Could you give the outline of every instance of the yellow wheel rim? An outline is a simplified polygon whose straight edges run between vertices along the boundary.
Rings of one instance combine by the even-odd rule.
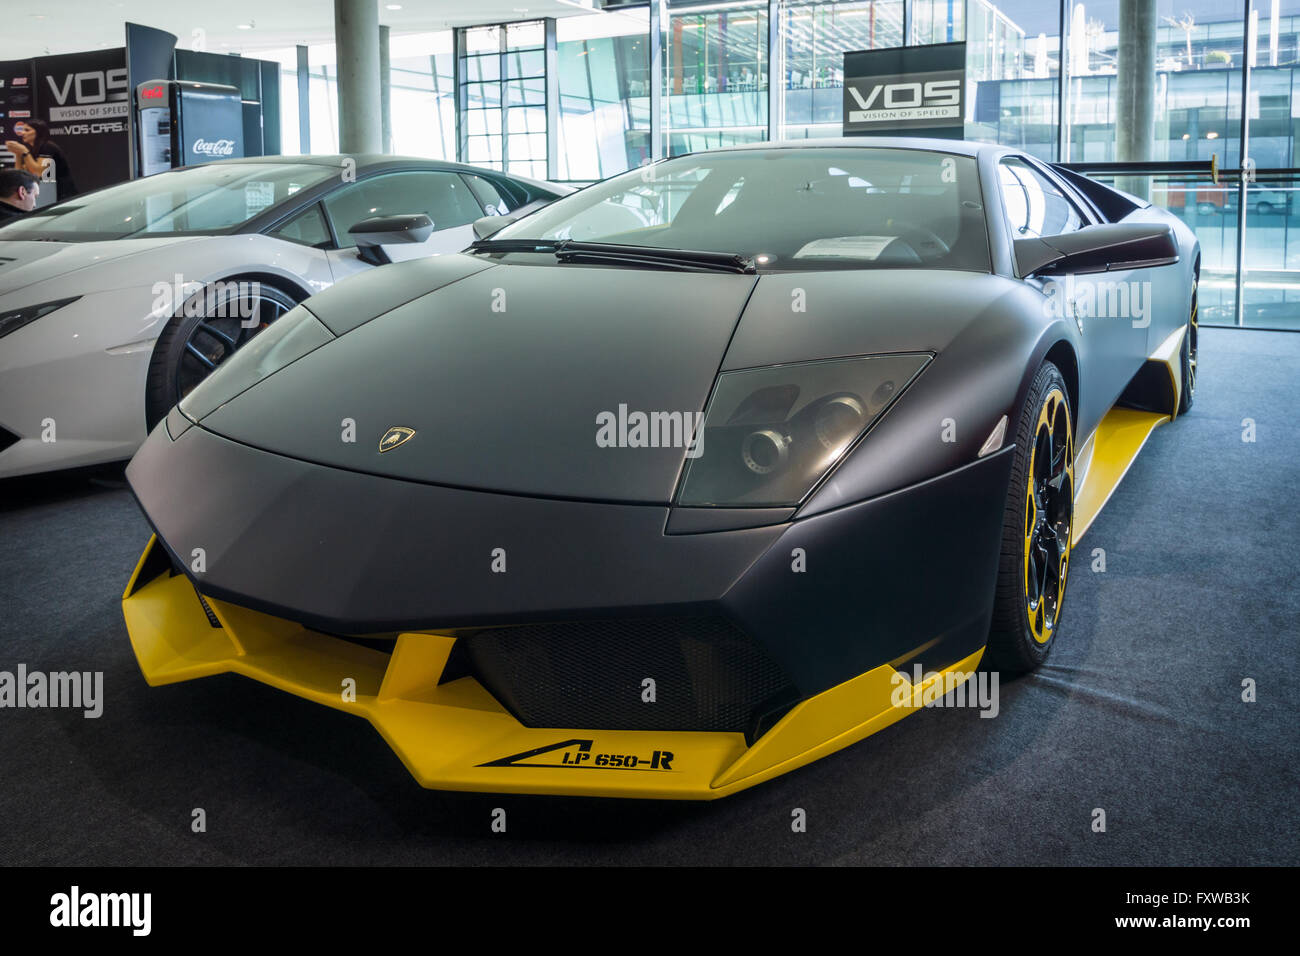
[[[1024,559],[1024,597],[1029,629],[1035,641],[1044,645],[1050,641],[1059,620],[1069,567],[1073,506],[1074,449],[1072,426],[1066,394],[1055,386],[1044,398],[1033,431],[1026,495],[1023,551]]]

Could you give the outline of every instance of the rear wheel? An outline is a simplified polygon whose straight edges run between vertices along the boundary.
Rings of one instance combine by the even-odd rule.
[[[189,298],[167,325],[156,344],[149,371],[146,395],[147,424],[150,429],[176,404],[205,378],[258,333],[296,305],[296,300],[282,289],[257,281],[232,279],[209,285]]]
[[[1184,414],[1192,407],[1196,385],[1198,352],[1198,323],[1197,278],[1193,279],[1190,316],[1180,356],[1183,387],[1179,403],[1178,414]]]
[[[985,659],[992,668],[1014,674],[1037,668],[1048,656],[1059,626],[1069,567],[1074,501],[1074,435],[1068,394],[1062,374],[1054,364],[1047,362],[1037,372],[1021,413],[1006,507],[993,619]]]

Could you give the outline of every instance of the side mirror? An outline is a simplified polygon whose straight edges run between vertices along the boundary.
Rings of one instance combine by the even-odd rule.
[[[1018,277],[1092,273],[1168,265],[1178,262],[1179,252],[1170,227],[1162,224],[1135,224],[1114,223],[1089,226],[1074,232],[1043,238],[1027,238],[1014,240],[1014,252]]]
[[[389,244],[408,243],[421,243],[427,240],[433,231],[434,223],[426,214],[375,217],[361,221],[351,227],[347,232],[355,239],[359,258],[373,265],[382,265],[392,261],[382,247]]]

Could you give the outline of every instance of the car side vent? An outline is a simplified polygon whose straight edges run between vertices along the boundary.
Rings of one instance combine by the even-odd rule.
[[[221,629],[222,625],[217,617],[202,595],[198,591],[196,586],[195,591],[196,595],[209,622],[211,627]]]

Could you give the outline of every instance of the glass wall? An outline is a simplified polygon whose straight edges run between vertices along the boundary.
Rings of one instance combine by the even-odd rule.
[[[544,179],[547,173],[547,116],[545,80],[545,29],[541,20],[494,26],[476,27],[461,31],[461,87],[463,154],[465,162]]]
[[[964,138],[1013,146],[1050,162],[1056,158],[1059,122],[1059,83],[1061,63],[1059,5],[1038,0],[1006,0],[998,5],[984,0],[970,0],[968,6],[967,75],[973,87],[973,103],[969,108]],[[962,38],[961,29],[956,29],[957,40]]]
[[[784,50],[783,79],[783,138],[837,137],[842,134],[843,106],[843,56],[845,52],[902,46],[904,0],[848,0],[841,2],[826,0],[793,0],[781,6],[781,31]]]
[[[449,31],[396,37],[390,40],[390,89],[392,148],[394,153],[456,161],[457,153],[453,34]]]
[[[467,29],[461,33],[460,90],[462,157],[465,162],[500,169],[504,162],[501,64],[504,31],[499,25]]]
[[[1013,146],[1046,160],[1078,163],[1216,161],[1223,170],[1241,166],[1243,88],[1250,158],[1259,171],[1242,198],[1236,182],[1212,183],[1170,175],[1130,177],[1116,182],[1181,216],[1202,241],[1202,319],[1228,323],[1245,323],[1300,325],[1300,242],[1295,143],[1300,114],[1300,0],[1260,0],[1248,23],[1240,4],[1209,0],[838,0],[662,0],[652,34],[651,9],[635,1],[554,20],[556,74],[548,87],[545,21],[470,28],[392,40],[393,146],[399,152],[465,161],[533,176],[585,183],[613,175],[656,157],[775,138],[805,139],[840,135],[843,104],[843,55],[851,51],[964,41],[967,55],[966,139]],[[318,153],[338,149],[333,47],[310,50],[311,148]],[[297,61],[289,50],[281,59],[285,150],[296,148]],[[659,115],[650,115],[657,83]]]
[[[1298,164],[1295,145],[1300,113],[1300,0],[1263,0],[1248,27],[1250,76],[1248,152],[1258,171],[1255,182],[1247,185],[1245,209],[1246,237],[1243,265],[1242,318],[1244,324],[1275,328],[1300,328],[1300,283],[1296,272],[1300,262],[1300,198],[1297,194],[1298,181],[1288,174],[1272,174],[1269,169],[1293,168]],[[1238,197],[1235,191],[1230,198],[1235,208]]]
[[[545,38],[544,24],[539,20],[528,23],[515,23],[505,26],[505,49],[504,114],[506,135],[505,144],[505,169],[511,173],[545,179],[547,173],[547,128],[545,60],[544,48]]]
[[[312,152],[316,154],[337,154],[338,150],[336,52],[333,44],[311,45],[308,51],[309,75],[309,118]]]
[[[563,18],[557,22],[557,56],[560,105],[558,176],[564,180],[595,181],[618,173],[651,160],[649,86],[649,10],[643,8],[601,14]]]
[[[679,0],[669,3],[663,50],[663,128],[665,156],[741,143],[761,141],[768,138],[768,5],[766,0],[734,0],[720,3]]]

